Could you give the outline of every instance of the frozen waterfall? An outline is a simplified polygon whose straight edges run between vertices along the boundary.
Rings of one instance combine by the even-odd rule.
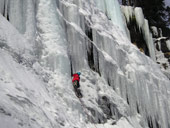
[[[143,36],[144,36],[144,40],[146,41],[148,49],[149,49],[149,53],[151,58],[152,58],[152,60],[156,62],[156,58],[155,53],[154,44],[152,35],[149,29],[149,27],[148,20],[144,18],[144,14],[143,13],[142,8],[136,7],[136,8],[129,6],[122,6],[121,8],[123,13],[125,16],[127,23],[128,25],[131,21],[136,20],[136,22],[138,26],[139,31],[142,32]]]
[[[110,19],[111,20],[113,24],[117,25],[120,29],[125,35],[128,35],[126,25],[123,19],[123,16],[120,9],[120,6],[117,0],[95,0],[96,3],[98,8],[100,9],[107,15],[108,19]]]
[[[11,127],[16,128],[20,127],[29,128],[89,128],[93,127],[100,128],[162,128],[170,128],[169,120],[170,116],[170,103],[168,99],[170,98],[170,81],[161,71],[158,65],[138,50],[129,40],[126,35],[126,28],[122,16],[119,5],[117,0],[17,0],[10,0],[6,1],[2,0],[0,2],[0,92],[1,99],[0,102],[0,123],[5,128]],[[78,99],[75,95],[71,81],[71,74],[78,71],[82,73],[80,82],[83,99]],[[145,39],[152,42],[151,38],[148,38],[150,34],[147,21],[136,16],[139,27],[145,35]],[[136,14],[130,8],[125,16],[129,22],[132,15],[137,15],[141,10],[135,10]],[[152,45],[148,44],[151,49],[151,53],[153,52]]]
[[[64,31],[63,31],[61,26],[59,22],[59,19],[56,8],[56,4],[54,0],[50,0],[48,1],[44,0],[40,0],[38,4],[37,11],[37,29],[41,31],[38,32],[38,38],[37,36],[39,42],[42,46],[42,55],[40,55],[40,58],[41,64],[49,68],[54,71],[57,70],[58,73],[70,75],[70,68],[69,59],[67,53],[67,47],[68,45],[66,40],[65,39]]]

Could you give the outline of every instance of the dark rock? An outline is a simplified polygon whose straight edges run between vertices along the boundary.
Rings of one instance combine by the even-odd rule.
[[[122,116],[119,111],[116,104],[110,102],[110,101],[106,96],[102,96],[99,100],[98,103],[100,107],[103,111],[104,114],[106,114],[108,120],[109,119],[114,118],[115,119],[116,117],[117,120],[121,118]]]
[[[161,50],[163,53],[170,52],[170,51],[167,46],[166,41],[169,39],[167,38],[165,39],[161,39],[160,44],[161,42]]]
[[[131,19],[131,20],[127,25],[128,28],[130,32],[131,42],[139,48],[141,52],[143,52],[145,55],[150,56],[148,48],[146,42],[144,38],[144,36],[142,32],[139,28],[136,21],[135,17]]]
[[[0,108],[0,113],[2,113],[7,116],[11,116],[11,113],[6,112],[1,106]]]

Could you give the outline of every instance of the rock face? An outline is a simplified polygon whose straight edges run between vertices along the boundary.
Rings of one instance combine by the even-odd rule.
[[[128,39],[125,33],[122,15],[117,1],[109,0],[97,0],[93,1],[81,0],[13,0],[9,1],[1,0],[0,5],[1,14],[6,14],[7,17],[0,16],[0,95],[1,99],[0,104],[0,122],[3,128],[11,127],[16,128],[22,127],[27,128],[89,128],[94,127],[101,128],[105,127],[122,128],[148,128],[169,128],[170,108],[170,81],[162,72],[157,64],[138,50]],[[143,30],[140,34],[144,34],[146,44],[140,44],[137,40],[137,45],[143,48],[144,52],[147,45],[149,54],[154,61],[154,56],[151,37],[147,21],[137,15],[142,12],[138,7],[136,10],[136,24]],[[80,88],[83,95],[83,99],[78,99],[75,95],[72,87],[71,74],[81,70],[81,74]],[[114,21],[114,16],[121,21]],[[107,6],[101,6],[103,2]],[[114,6],[114,11],[110,8]]]
[[[156,43],[156,48],[158,51],[162,51],[164,54],[168,54],[170,51],[169,44],[170,38],[160,38],[162,39],[158,39],[154,42]]]

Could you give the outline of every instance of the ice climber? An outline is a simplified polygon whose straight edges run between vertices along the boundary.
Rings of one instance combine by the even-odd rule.
[[[77,96],[77,97],[81,98],[82,96],[80,89],[77,89],[80,87],[79,80],[80,82],[80,77],[81,73],[79,72],[76,73],[72,75],[73,77],[72,81],[75,92]]]
[[[71,76],[73,76],[73,80],[72,81],[73,85],[75,88],[79,88],[80,87],[79,80],[80,82],[80,77],[81,73],[79,72],[76,73]]]

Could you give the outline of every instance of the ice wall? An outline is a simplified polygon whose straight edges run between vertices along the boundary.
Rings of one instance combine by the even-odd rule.
[[[152,59],[152,60],[156,61],[155,53],[154,44],[151,32],[150,33],[148,22],[144,17],[142,9],[138,7],[135,8],[130,6],[122,6],[122,11],[126,18],[127,23],[128,25],[131,21],[132,20],[136,20],[138,27],[139,30],[143,33],[145,41],[146,41],[148,49],[149,49],[150,56]]]
[[[0,5],[0,13],[6,17],[7,18],[8,5],[9,1],[7,0],[1,0]]]
[[[54,72],[50,70],[44,65],[40,65],[39,61],[36,56],[32,55],[33,50],[29,41],[25,39],[23,35],[19,33],[17,29],[10,23],[0,14],[0,63],[0,97],[2,98],[0,101],[0,128],[17,128],[21,127],[28,128],[43,128],[41,127],[50,128],[64,128],[85,127],[85,123],[86,117],[82,118],[83,113],[82,108],[72,89],[71,82],[70,78],[68,79],[58,71],[59,72]]]
[[[0,55],[1,53],[0,62],[1,63],[0,70],[0,86],[1,90],[0,95],[4,99],[0,101],[0,123],[3,128],[11,127],[15,128],[22,127],[38,128],[42,127],[51,128],[55,127],[60,128],[64,127],[67,128],[80,127],[84,127],[86,118],[83,111],[82,112],[82,107],[75,95],[72,89],[71,77],[70,68],[70,64],[69,59],[67,53],[67,49],[68,45],[65,39],[65,35],[58,18],[55,1],[52,0],[48,1],[44,0],[40,0],[35,2],[28,1],[27,7],[29,11],[25,14],[27,18],[28,16],[33,18],[26,21],[24,25],[26,25],[25,29],[25,33],[21,33],[21,29],[16,26],[17,22],[15,20],[15,24],[8,22],[0,13]],[[34,27],[37,27],[32,30],[30,29]],[[17,4],[14,6],[18,8]],[[34,12],[36,9],[36,15]],[[11,103],[10,105],[7,103]]]
[[[85,19],[83,18],[85,18],[83,14],[84,12],[80,13],[82,12],[79,13],[79,9],[75,4],[64,1],[59,1],[58,5],[60,12],[59,11],[61,21],[63,25],[63,28],[65,28],[66,36],[67,40],[69,44],[69,51],[71,62],[72,72],[76,72],[82,70],[80,69],[85,68],[87,67],[86,52],[86,41],[87,41],[81,33],[85,34],[82,32],[85,31],[85,25],[83,24]],[[76,2],[75,3],[81,6],[81,1],[78,2],[80,3]],[[82,31],[80,27],[82,27],[83,31]],[[81,25],[83,26],[80,26]]]
[[[112,17],[112,12],[110,5],[106,7],[102,6],[103,1],[93,2],[85,0],[38,0],[29,4],[29,9],[34,11],[24,14],[21,5],[24,4],[27,8],[23,0],[20,4],[16,0],[17,5],[13,5],[12,8],[17,8],[20,19],[19,23],[25,22],[20,28],[16,21],[11,22],[20,32],[27,35],[26,32],[31,33],[35,39],[35,44],[33,48],[30,47],[31,51],[34,51],[33,55],[35,59],[31,67],[24,67],[20,64],[16,63],[13,58],[5,62],[10,63],[14,63],[15,67],[20,67],[13,70],[8,70],[8,73],[13,75],[17,69],[19,75],[13,78],[9,77],[9,81],[13,82],[12,87],[15,87],[18,83],[19,90],[25,90],[20,92],[16,90],[12,93],[12,101],[23,101],[21,105],[17,103],[17,107],[21,107],[23,111],[17,115],[18,111],[11,113],[20,119],[24,117],[32,117],[37,116],[28,123],[22,125],[30,127],[33,120],[36,123],[32,123],[36,128],[44,126],[48,128],[59,127],[63,128],[88,127],[98,127],[96,128],[110,127],[123,128],[127,126],[131,128],[143,128],[150,127],[159,128],[157,127],[169,128],[170,108],[169,95],[170,89],[170,82],[162,73],[157,65],[151,60],[140,52],[136,47],[131,44],[129,40],[116,24],[108,21],[108,13]],[[78,71],[82,72],[80,84],[83,96],[81,102],[77,99],[72,88],[70,74]],[[0,109],[5,113],[13,109],[17,102],[11,103],[11,109],[4,100],[3,105],[9,109],[4,111]],[[26,17],[32,17],[29,23],[21,18],[21,15],[26,15]],[[21,80],[19,76],[25,76],[30,79],[24,84],[25,79]],[[104,1],[105,5],[112,4],[117,1]],[[36,26],[36,30],[32,32],[29,26]],[[4,57],[9,58],[8,53],[2,51]],[[34,103],[33,108],[28,105],[30,100]],[[10,40],[6,42],[13,44],[16,49],[17,45]],[[0,69],[5,69],[7,68],[3,62]],[[10,86],[3,81],[3,85],[10,89]],[[3,97],[7,97],[5,93],[0,93]],[[24,118],[23,122],[27,122],[28,118]],[[30,113],[32,109],[37,114]],[[138,19],[139,25],[143,23]],[[13,79],[17,79],[18,82],[14,82]],[[17,98],[16,94],[22,96]],[[104,13],[103,8],[108,12]],[[8,30],[5,26],[3,30]],[[9,119],[14,120],[14,116]],[[131,18],[131,9],[129,13]],[[34,92],[34,95],[28,92]],[[36,35],[32,33],[36,31]],[[24,99],[25,93],[27,97]],[[11,100],[6,98],[8,102]],[[21,114],[24,110],[24,115]],[[23,69],[19,70],[21,66]],[[33,88],[37,86],[38,89]]]
[[[41,30],[39,31],[38,32],[38,38],[37,36],[39,42],[42,46],[42,53],[40,56],[40,60],[41,64],[45,66],[50,68],[51,70],[55,72],[57,69],[57,72],[61,72],[59,73],[70,75],[70,68],[69,59],[67,53],[67,42],[65,39],[64,31],[62,29],[60,25],[58,15],[56,9],[56,4],[54,0],[51,0],[47,2],[46,0],[41,0],[38,2],[37,11],[37,29]]]
[[[0,5],[0,10],[1,14],[3,14],[4,8],[4,0],[1,0]]]
[[[110,114],[118,120],[120,119],[119,114],[125,116],[130,115],[132,124],[135,128],[140,127],[164,127],[168,128],[169,124],[168,119],[170,115],[168,114],[169,110],[169,102],[166,103],[166,98],[164,97],[169,97],[169,80],[165,77],[156,64],[144,55],[137,50],[129,41],[115,24],[110,23],[107,16],[103,12],[99,10],[94,7],[91,16],[90,13],[92,5],[89,5],[89,3],[84,1],[80,2],[83,7],[79,6],[75,1],[71,1],[67,2],[59,1],[58,5],[61,17],[61,21],[64,22],[63,27],[65,28],[67,39],[71,45],[71,50],[70,54],[73,65],[73,71],[76,71],[76,69],[83,69],[96,71],[107,83],[115,92],[125,100],[129,107],[129,111],[126,111],[126,109],[118,110],[119,115]],[[152,43],[148,45],[152,58],[155,59],[153,50],[150,45],[153,45],[150,34],[147,21],[143,19],[141,22],[141,17],[137,17],[140,12],[137,8],[136,15],[139,26],[139,28],[145,35],[147,41]],[[100,112],[95,110],[95,114],[94,115],[96,123],[102,122],[101,117],[105,123],[105,118],[100,115]],[[81,83],[85,90],[86,83],[84,79]],[[77,20],[72,19],[68,18],[68,13],[72,17],[76,17]],[[100,8],[104,8],[101,3],[103,2],[97,4]],[[80,59],[77,54],[81,54],[82,56]],[[77,21],[81,21],[83,18],[83,22],[77,23]],[[86,104],[88,107],[92,109],[90,105]],[[63,9],[67,8],[68,12]],[[83,66],[82,62],[86,62]],[[82,9],[77,9],[78,6]],[[114,107],[109,108],[114,110]],[[133,11],[130,9],[129,13]],[[98,92],[101,97],[100,90],[99,92]],[[95,98],[100,99],[99,96]],[[96,86],[100,85],[95,84]],[[73,47],[75,48],[73,51]],[[160,86],[165,85],[162,87]]]
[[[7,7],[6,12],[9,18],[10,23],[14,25],[17,30],[22,34],[24,34],[25,38],[31,42],[33,47],[35,48],[37,56],[42,62],[42,64],[47,66],[52,69],[50,70],[60,69],[62,73],[66,72],[70,75],[69,67],[69,63],[67,53],[67,43],[64,39],[64,32],[59,32],[59,29],[61,29],[60,22],[59,24],[56,8],[56,1],[52,0],[48,2],[46,7],[43,0],[38,1],[30,0],[31,1],[25,0],[9,0],[11,1],[6,1],[1,3],[2,9],[0,10],[2,10],[6,7]],[[37,51],[36,47],[40,48]],[[37,40],[35,44],[35,39]],[[64,65],[62,67],[62,64],[66,64]],[[60,52],[59,50],[55,49],[60,49]],[[48,17],[46,18],[43,17]]]
[[[25,26],[26,28],[25,22],[26,24],[26,8],[25,10],[27,2],[26,0],[10,0],[9,7],[10,5],[9,9],[10,7],[9,12],[10,10],[9,15],[9,19],[12,24],[22,33],[25,33],[26,29]]]
[[[119,2],[116,0],[95,0],[97,7],[103,11],[107,16],[109,20],[110,19],[111,20],[113,24],[117,25],[122,31],[125,35],[129,35],[128,34],[126,30],[127,29],[124,21],[122,17],[122,14],[120,8]]]
[[[1,14],[5,17],[18,29],[20,33],[25,34],[25,37],[32,42],[34,41],[32,41],[35,37],[36,28],[35,23],[35,1],[33,0],[28,1],[26,0],[7,0],[3,1],[3,0],[1,2],[0,9],[1,7]]]

